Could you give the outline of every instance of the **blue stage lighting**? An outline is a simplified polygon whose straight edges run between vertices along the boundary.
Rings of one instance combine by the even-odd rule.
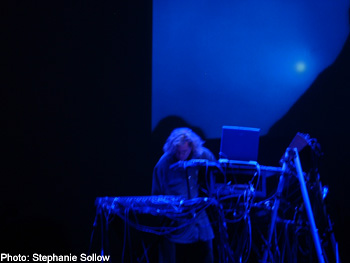
[[[159,121],[168,116],[175,115],[182,117],[192,125],[202,127],[207,138],[219,138],[222,125],[259,127],[263,136],[275,122],[281,118],[307,89],[322,71],[334,62],[344,44],[349,32],[348,14],[349,0],[319,0],[297,1],[293,0],[275,1],[271,0],[261,1],[256,0],[242,1],[223,0],[219,1],[187,0],[153,0],[153,9],[152,125],[154,129]]]

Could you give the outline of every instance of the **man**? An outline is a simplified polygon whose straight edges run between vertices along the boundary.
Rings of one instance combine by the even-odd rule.
[[[176,128],[169,136],[163,148],[164,153],[156,165],[154,169],[152,187],[152,195],[178,195],[188,199],[199,197],[198,169],[192,167],[185,169],[176,169],[176,163],[193,159],[205,159],[211,161],[215,161],[215,157],[207,148],[203,147],[204,142],[198,135],[188,128]],[[180,229],[164,238],[160,245],[159,262],[167,262],[171,263],[178,262],[191,262],[212,263],[213,259],[212,240],[214,236],[212,228],[206,212],[202,211],[197,215],[194,223]]]

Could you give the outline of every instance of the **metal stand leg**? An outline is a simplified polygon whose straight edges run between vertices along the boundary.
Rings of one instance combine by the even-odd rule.
[[[284,186],[284,183],[286,174],[285,173],[286,165],[284,162],[282,169],[282,176],[281,174],[276,194],[276,200],[274,204],[272,213],[271,222],[268,234],[268,238],[266,244],[266,248],[263,255],[262,263],[266,263],[268,258],[268,255],[271,250],[271,244],[273,233],[275,229],[275,226],[277,218],[277,214],[279,207],[281,194]]]
[[[300,183],[301,190],[305,206],[308,218],[310,224],[310,228],[318,258],[318,259],[320,263],[325,263],[324,258],[320,240],[316,226],[315,220],[313,214],[310,201],[305,182],[300,162],[297,150],[296,148],[293,149],[294,153],[294,162],[297,174],[298,179]]]

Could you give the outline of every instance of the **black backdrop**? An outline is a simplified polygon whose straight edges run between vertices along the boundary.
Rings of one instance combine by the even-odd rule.
[[[151,132],[151,65],[152,31],[152,1],[127,1],[83,1],[5,1],[1,16],[3,20],[2,52],[5,66],[2,76],[1,99],[1,175],[3,179],[1,185],[1,252],[12,251],[17,253],[62,251],[74,253],[87,252],[95,213],[94,201],[97,196],[149,194],[151,186],[150,140]]]
[[[160,153],[160,147],[171,128],[184,123],[175,116],[165,120],[165,126],[151,133],[151,97],[152,89],[151,76],[152,54],[152,0],[126,2],[89,0],[80,2],[74,1],[4,1],[2,11],[2,60],[3,68],[1,82],[1,203],[1,252],[72,253],[87,252],[95,213],[94,200],[99,196],[150,195],[152,168]],[[330,186],[330,213],[335,222],[337,238],[342,252],[349,232],[348,162],[349,158],[348,125],[349,101],[349,40],[333,65],[326,69],[287,114],[261,140],[259,158],[261,163],[267,165],[278,165],[278,161],[296,132],[305,132],[319,139],[325,153],[321,171],[322,181]],[[207,140],[207,145],[214,153],[218,153],[219,140]],[[347,255],[343,252],[343,260]]]

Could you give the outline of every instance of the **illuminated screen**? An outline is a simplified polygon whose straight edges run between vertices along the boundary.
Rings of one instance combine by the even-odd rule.
[[[270,127],[285,114],[301,95],[308,89],[319,73],[333,62],[341,50],[349,32],[348,0],[331,1],[327,0],[285,0],[281,1],[271,0],[261,1],[251,0],[247,1],[225,0],[216,1],[204,0],[153,0],[152,118],[153,130],[160,121],[168,116],[179,116],[193,126],[201,127],[207,138],[220,138],[222,125],[244,126],[261,128],[261,134],[267,133]]]

